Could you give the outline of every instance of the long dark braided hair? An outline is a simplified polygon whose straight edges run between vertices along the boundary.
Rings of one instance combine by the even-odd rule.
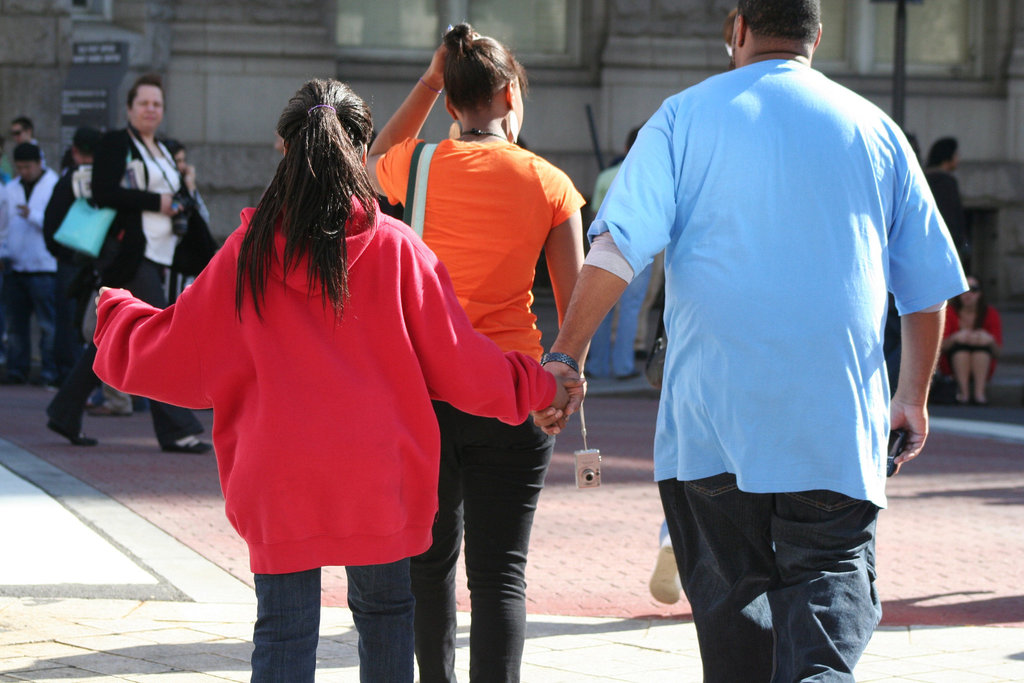
[[[318,79],[306,82],[290,100],[280,116],[276,129],[284,141],[285,153],[268,188],[259,203],[241,245],[236,276],[236,312],[240,319],[248,287],[258,317],[262,317],[260,309],[273,259],[275,226],[280,218],[285,241],[283,263],[285,276],[302,258],[308,258],[308,286],[311,292],[319,286],[324,307],[332,306],[337,317],[341,317],[348,294],[347,252],[345,238],[348,233],[372,226],[375,220],[376,197],[365,171],[363,155],[373,129],[370,111],[365,102],[346,85],[336,80]],[[366,225],[352,225],[351,218],[356,201],[364,209]]]

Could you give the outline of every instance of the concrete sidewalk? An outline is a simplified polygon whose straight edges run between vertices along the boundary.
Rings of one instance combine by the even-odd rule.
[[[12,443],[0,439],[0,491],[4,491],[5,518],[24,531],[2,548],[4,564],[21,566],[17,583],[0,571],[0,654],[0,681],[224,681],[247,681],[254,605],[251,588],[120,503]],[[531,682],[578,681],[701,681],[701,668],[693,624],[684,619],[567,617],[547,614],[530,614],[522,680]],[[879,628],[856,672],[858,681],[1024,681],[1024,633],[1019,628],[906,626]],[[348,609],[324,607],[319,654],[318,681],[358,681],[356,636]],[[461,614],[457,669],[462,680],[468,680],[468,618]],[[95,578],[97,556],[116,555],[104,584]],[[47,571],[54,571],[53,562],[63,562],[62,574],[46,585],[33,583]],[[54,515],[42,511],[53,504],[71,517],[53,524]],[[1000,439],[1024,437],[1006,426],[998,429]],[[40,551],[57,548],[72,552],[57,560]],[[581,580],[575,573],[561,578],[569,584]]]
[[[0,597],[0,681],[76,681],[80,683],[107,680],[157,682],[248,681],[253,607],[248,605],[208,603],[81,599],[37,600]],[[701,666],[692,623],[666,620],[624,620],[577,617],[531,616],[521,678],[530,683],[618,682],[651,683],[701,682]],[[1024,653],[1019,630],[978,627],[944,628],[940,627],[882,628],[877,631],[855,672],[858,682],[930,682],[935,683],[1004,682],[1024,680]],[[349,611],[342,608],[323,608],[317,681],[358,682],[357,639]],[[468,680],[468,619],[461,613],[456,668],[461,681]]]

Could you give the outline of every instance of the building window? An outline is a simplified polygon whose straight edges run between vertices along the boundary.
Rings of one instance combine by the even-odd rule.
[[[73,16],[77,18],[109,18],[109,0],[71,0],[71,8]]]
[[[922,4],[911,4],[907,6],[907,24],[908,28],[906,48],[907,64],[928,67],[962,67],[970,63],[971,13],[969,4],[979,6],[979,2],[970,3],[966,0],[930,0]],[[895,23],[895,10],[890,7],[886,12],[884,6],[875,8],[875,64],[891,64],[893,59]]]
[[[822,26],[822,38],[815,56],[815,60],[831,62],[845,61],[847,52],[847,9],[845,0],[821,0]]]
[[[980,77],[984,75],[978,55],[987,3],[979,0],[926,0],[922,3],[907,3],[906,65],[908,73],[916,76]],[[865,0],[821,0],[823,37],[815,57],[816,64],[829,73],[883,74],[891,72],[895,39],[896,3]]]
[[[447,25],[467,20],[481,33],[492,36],[513,48],[518,55],[528,58],[531,63],[574,64],[579,62],[580,0],[456,0],[337,0],[336,39],[342,51],[368,57],[399,58],[404,54],[421,59],[423,50],[431,50],[437,46]]]

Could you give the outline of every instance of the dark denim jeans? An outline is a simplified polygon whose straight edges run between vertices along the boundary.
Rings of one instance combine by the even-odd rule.
[[[526,626],[525,573],[530,534],[535,511],[554,446],[554,438],[544,434],[529,420],[515,427],[496,420],[466,414],[445,403],[434,402],[441,433],[441,458],[439,484],[439,511],[433,527],[433,544],[427,552],[412,559],[412,584],[416,602],[416,653],[421,683],[455,682],[454,663],[456,644],[456,600],[455,571],[464,532],[467,581],[471,598],[470,681],[513,683],[519,681]]]
[[[659,487],[684,589],[692,607],[704,669],[704,682],[790,683],[794,681],[853,682],[852,672],[881,617],[881,606],[875,588],[874,544],[878,508],[871,503],[826,490],[773,494],[753,494],[738,490],[734,475],[724,474],[693,481],[663,480]]]
[[[39,329],[39,348],[41,361],[40,378],[43,383],[54,383],[57,378],[57,369],[54,356],[56,273],[29,273],[9,271],[6,275],[3,292],[6,315],[8,345],[7,354],[7,376],[28,381],[31,365],[30,317],[35,314]]]
[[[314,682],[320,617],[321,569],[286,574],[254,574],[258,605],[253,640],[251,683],[310,683]],[[360,682],[413,683],[413,626],[414,604],[409,583],[409,559],[388,564],[346,567],[348,586],[348,601],[359,637]]]

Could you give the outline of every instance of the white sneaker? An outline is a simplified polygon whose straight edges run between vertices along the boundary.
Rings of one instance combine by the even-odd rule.
[[[662,545],[659,550],[655,567],[649,582],[649,588],[652,595],[657,601],[667,604],[674,604],[680,599],[681,585],[672,545]]]

